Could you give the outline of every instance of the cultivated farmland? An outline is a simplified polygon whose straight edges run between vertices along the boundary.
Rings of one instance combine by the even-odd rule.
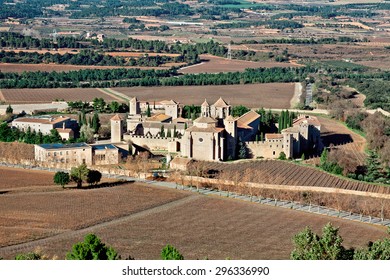
[[[113,96],[105,94],[97,89],[89,88],[66,88],[62,89],[1,89],[4,99],[8,103],[49,103],[55,100],[76,101],[80,100],[85,101],[91,101],[95,98],[103,98],[107,101],[117,100]]]
[[[283,67],[297,67],[297,65],[288,63],[276,62],[257,62],[241,60],[234,59],[230,60],[228,59],[210,55],[201,55],[202,63],[183,68],[178,72],[183,73],[209,73],[230,72],[243,71],[248,68],[260,68]]]
[[[347,156],[360,165],[363,165],[366,157],[366,155],[364,151],[366,143],[366,139],[358,134],[351,131],[344,125],[339,122],[334,121],[324,117],[317,117],[321,124],[321,136],[323,144],[327,147],[334,145],[338,149],[344,151]]]
[[[42,251],[50,256],[57,255],[61,260],[74,243],[80,241],[86,233],[94,232],[106,243],[117,249],[123,257],[130,255],[138,259],[159,259],[160,249],[168,243],[177,247],[186,259],[224,259],[228,257],[234,259],[288,259],[292,246],[291,237],[306,226],[312,226],[317,233],[328,221],[341,228],[340,234],[345,238],[344,246],[362,247],[369,241],[386,236],[384,228],[286,209],[194,194],[187,196],[181,192],[135,185],[124,185],[119,187],[73,192],[35,195],[34,201],[51,198],[53,203],[40,205],[32,209],[30,201],[28,207],[10,200],[27,201],[27,197],[0,198],[6,202],[6,210],[12,205],[17,216],[12,220],[12,225],[7,224],[11,222],[8,218],[1,232],[11,234],[18,231],[24,235],[12,235],[11,243],[22,242],[16,238],[22,236],[24,241],[39,238],[43,229],[46,235],[58,234],[48,239],[29,243],[20,246],[0,247],[0,255],[6,258],[13,258],[17,253],[35,250],[35,246],[39,246]],[[80,219],[85,219],[88,224],[99,223],[76,231],[75,226]],[[32,228],[28,230],[23,226],[22,221]],[[88,203],[88,211],[83,207]],[[31,211],[27,217],[26,211]],[[60,212],[62,208],[66,212]]]
[[[336,176],[320,171],[314,168],[299,165],[283,161],[273,160],[259,160],[255,161],[250,161],[232,164],[213,162],[202,162],[204,170],[223,171],[225,176],[222,178],[239,182],[248,182],[268,184],[292,186],[311,186],[360,191],[390,194],[390,188],[378,185],[370,184],[358,181],[354,181],[340,178]]]
[[[230,85],[212,86],[191,86],[169,87],[143,87],[121,88],[115,88],[114,90],[125,94],[130,97],[136,96],[140,100],[149,102],[173,99],[183,104],[191,104],[200,105],[206,98],[210,104],[215,102],[220,96],[232,105],[243,105],[252,108],[261,108],[259,107],[281,109],[290,108],[290,101],[294,95],[295,83],[269,83],[267,84]]]
[[[187,193],[171,191],[166,191],[162,189],[156,189],[141,185],[128,183],[110,187],[91,189],[71,189],[65,188],[63,191],[59,185],[55,190],[49,189],[39,192],[33,192],[29,191],[14,193],[7,193],[0,195],[0,212],[2,217],[0,221],[0,247],[23,242],[49,236],[61,232],[83,228],[116,219],[124,216],[151,208],[185,197]],[[24,179],[29,175],[25,173],[24,178],[19,178],[19,183],[23,184]]]
[[[4,167],[0,167],[0,175],[1,181],[0,186],[0,190],[7,190],[24,187],[29,187],[44,186],[53,185],[53,172],[40,171],[28,170],[12,168]],[[28,176],[28,180],[25,180],[26,176]]]

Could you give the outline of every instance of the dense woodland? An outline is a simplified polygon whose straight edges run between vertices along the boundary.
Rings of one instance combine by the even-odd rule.
[[[0,61],[3,63],[16,63],[31,64],[52,63],[59,64],[82,65],[111,66],[130,66],[153,67],[159,66],[168,63],[173,63],[184,62],[184,56],[173,57],[160,55],[154,56],[145,55],[137,58],[129,57],[131,58],[116,57],[89,50],[83,50],[76,54],[67,53],[62,55],[57,53],[53,54],[49,52],[44,53],[32,52],[20,52],[8,51],[10,52],[0,51]],[[195,56],[195,61],[197,61],[199,57]]]

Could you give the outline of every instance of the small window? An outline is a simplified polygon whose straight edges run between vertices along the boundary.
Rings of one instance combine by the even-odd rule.
[[[199,142],[203,142],[203,138],[199,138]]]
[[[275,151],[273,151],[273,155],[275,155]]]

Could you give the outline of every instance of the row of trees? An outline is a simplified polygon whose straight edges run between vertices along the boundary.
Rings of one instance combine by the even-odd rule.
[[[124,113],[128,112],[129,108],[127,104],[125,103],[121,103],[121,104],[116,101],[111,101],[110,103],[106,103],[106,101],[102,98],[97,98],[97,97],[92,100],[92,104],[89,102],[85,102],[80,100],[76,101],[68,101],[67,103],[69,107],[71,110],[82,111],[84,110],[85,112],[93,110],[98,112],[101,113]]]
[[[63,141],[56,129],[52,129],[49,134],[43,135],[42,132],[31,131],[29,126],[26,131],[24,131],[14,128],[9,127],[7,123],[5,122],[0,124],[0,142],[12,142],[17,141],[22,143],[33,144],[41,144],[58,143]]]
[[[0,72],[0,88],[60,88],[72,88],[76,87],[95,88],[122,87],[145,86],[173,86],[196,85],[218,85],[241,84],[284,82],[299,82],[303,81],[310,70],[309,68],[276,68],[267,68],[247,69],[243,72],[218,73],[214,74],[203,73],[199,74],[190,74],[178,75],[176,69],[165,70],[116,69],[102,70],[101,69],[72,71],[68,72],[24,72],[20,74],[16,73],[4,73]]]
[[[190,56],[179,56],[175,57],[167,56],[159,56],[161,55],[153,56],[145,55],[138,58],[131,58],[117,57],[105,54],[90,50],[82,50],[78,53],[74,54],[70,53],[66,53],[62,55],[58,53],[53,54],[49,52],[44,53],[32,52],[24,52],[4,51],[4,50],[0,52],[0,61],[4,63],[18,63],[29,64],[52,63],[59,64],[82,65],[111,66],[131,66],[152,67],[156,67],[164,64],[173,62],[176,63],[186,61],[184,60]]]
[[[310,39],[296,38],[271,38],[259,40],[244,40],[239,44],[311,44],[309,45],[316,44],[327,44],[346,43],[361,42],[363,41],[367,43],[368,39],[363,39],[363,40],[351,37],[345,36],[341,36],[339,37],[319,38],[315,38],[311,37]]]
[[[60,185],[61,185],[63,189],[64,187],[72,181],[76,183],[77,184],[77,188],[81,188],[82,187],[82,183],[85,182],[89,184],[90,185],[95,185],[99,183],[102,177],[102,175],[99,171],[95,170],[88,169],[86,165],[84,164],[81,165],[77,167],[73,167],[69,173],[61,171],[55,173],[53,180],[55,184]]]
[[[25,36],[21,34],[13,32],[0,32],[0,45],[3,49],[4,47],[9,48],[22,48],[45,49],[52,49],[54,46],[53,40],[48,38],[42,38],[40,39],[29,36]],[[86,45],[81,44],[78,39],[71,37],[57,37],[57,46],[60,48],[84,48]],[[11,8],[15,10],[15,7]]]
[[[370,242],[366,248],[361,248],[357,249],[351,248],[345,248],[343,245],[343,240],[339,233],[339,228],[335,227],[329,223],[323,227],[322,236],[320,236],[314,233],[311,228],[307,227],[302,231],[295,235],[293,239],[294,248],[291,254],[291,259],[296,260],[390,260],[390,238],[388,237],[374,242]],[[388,231],[390,235],[390,227]]]

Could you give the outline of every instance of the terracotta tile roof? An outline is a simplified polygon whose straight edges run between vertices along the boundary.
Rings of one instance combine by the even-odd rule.
[[[220,97],[213,105],[213,106],[218,107],[229,107],[229,105]]]
[[[189,128],[185,131],[194,132],[206,132],[215,133],[219,133],[225,130],[224,128],[218,127],[212,127],[202,128],[194,126],[193,126]]]
[[[110,119],[116,121],[124,120],[117,114]]]
[[[193,121],[196,123],[216,123],[216,120],[214,118],[208,117],[200,117],[196,119]]]
[[[251,126],[241,123],[242,122],[237,122],[237,128],[248,129],[253,129]]]
[[[158,113],[146,119],[146,121],[161,122],[167,121],[168,120],[172,118],[171,116],[166,115],[162,113]]]
[[[271,134],[272,133],[268,134],[265,134],[265,139],[279,139],[283,138],[283,135],[281,134],[276,134],[278,133]]]
[[[299,132],[299,128],[297,127],[288,127],[290,128],[283,129],[282,132],[294,133],[298,133]]]
[[[260,115],[254,111],[252,110],[243,115],[237,119],[237,121],[242,123],[248,125],[259,118],[260,118]]]
[[[299,124],[306,122],[310,125],[319,126],[321,125],[317,118],[318,117],[312,116],[303,116],[293,121],[293,126],[297,125],[301,125]]]
[[[205,100],[201,105],[202,106],[209,106],[209,104],[206,99]]]

